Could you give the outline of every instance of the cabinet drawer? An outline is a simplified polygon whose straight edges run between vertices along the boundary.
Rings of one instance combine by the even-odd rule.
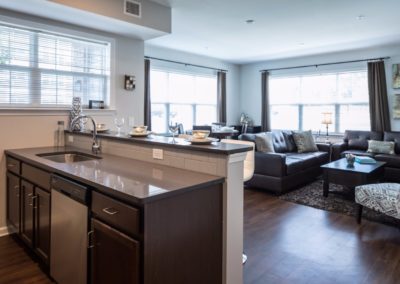
[[[8,170],[19,175],[20,173],[20,161],[8,156],[7,156],[6,160],[6,164],[7,170]]]
[[[34,183],[44,189],[48,191],[50,190],[50,173],[24,163],[22,163],[22,171],[21,175],[28,180]]]
[[[140,233],[140,210],[117,201],[102,194],[92,191],[92,211],[98,218],[119,229],[129,234],[136,235]]]

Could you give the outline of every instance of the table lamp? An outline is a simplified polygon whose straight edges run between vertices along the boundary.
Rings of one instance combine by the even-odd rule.
[[[326,126],[326,142],[329,142],[329,135],[328,128],[329,130],[329,125],[332,124],[332,113],[330,112],[323,112],[322,115],[322,119],[321,124],[325,124]]]

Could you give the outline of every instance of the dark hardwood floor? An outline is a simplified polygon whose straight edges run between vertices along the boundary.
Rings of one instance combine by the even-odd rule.
[[[10,236],[0,237],[0,284],[22,284],[27,283],[43,284],[52,283],[46,275],[42,271],[37,263],[33,261],[22,246]]]
[[[380,283],[400,283],[400,229],[363,220],[361,226],[357,225],[355,218],[312,208],[280,200],[276,197],[261,191],[245,189],[245,231],[244,249],[249,258],[244,267],[244,284],[291,283],[316,283],[320,284],[327,283]]]
[[[307,283],[311,284],[338,283],[377,283],[381,284],[390,283],[400,283],[400,229],[363,220],[360,226],[356,224],[354,218],[287,202],[261,191],[245,189],[245,238],[244,247],[249,259],[244,266],[244,284],[292,283],[296,284]],[[22,246],[11,237],[0,237],[0,283],[52,283],[40,269],[37,263],[31,260]]]

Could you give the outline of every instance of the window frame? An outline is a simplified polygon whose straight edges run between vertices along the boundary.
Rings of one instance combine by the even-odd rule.
[[[59,23],[55,21],[38,19],[38,21],[33,21],[20,18],[2,15],[0,19],[0,25],[4,25],[13,28],[17,28],[34,32],[50,34],[78,40],[106,43],[109,45],[109,73],[108,80],[105,90],[106,94],[105,98],[108,107],[99,111],[115,111],[116,97],[115,99],[116,93],[115,72],[116,66],[115,60],[116,56],[116,39],[104,35],[100,32],[90,31],[84,28],[78,30],[71,27],[64,27]],[[29,113],[53,113],[53,111],[66,111],[70,110],[70,106],[65,105],[61,106],[47,104],[41,105],[40,102],[33,105],[11,104],[0,104],[0,111],[8,114]],[[4,70],[13,70],[13,69],[26,71],[37,70],[43,70],[46,75],[54,72],[54,74],[61,74],[61,72],[65,72],[69,75],[80,72],[73,72],[40,68],[37,65],[37,60],[35,60],[36,65],[35,67],[29,66],[8,66],[11,68],[4,68]],[[90,77],[103,76],[105,75],[91,74]],[[83,105],[84,110],[88,109],[88,105]],[[41,83],[39,78],[37,83]],[[39,56],[37,52],[35,56]],[[40,99],[40,95],[36,97]]]
[[[331,106],[334,108],[333,115],[334,119],[333,124],[329,126],[330,131],[329,134],[334,135],[342,136],[345,132],[340,132],[340,108],[343,106],[364,106],[369,107],[369,98],[367,94],[368,102],[357,102],[353,103],[345,102],[328,103],[324,104],[295,103],[282,104],[282,103],[273,104],[269,104],[268,108],[271,121],[272,123],[271,110],[272,106],[294,106],[298,108],[297,114],[298,118],[298,122],[297,129],[293,129],[301,131],[308,130],[303,128],[304,123],[303,112],[304,107],[311,106]],[[322,70],[318,72],[313,71],[296,73],[291,73],[287,74],[283,73],[271,75],[269,80],[273,79],[284,78],[299,78],[304,76],[321,75],[328,75],[333,74],[337,76],[338,74],[345,73],[367,72],[366,66],[357,66],[359,67],[341,68],[329,70]],[[318,131],[312,129],[313,133],[317,134],[321,133],[321,135],[325,132],[325,128],[322,128]],[[270,95],[271,88],[269,83],[269,89],[268,91]],[[368,81],[367,83],[367,91],[368,93]]]

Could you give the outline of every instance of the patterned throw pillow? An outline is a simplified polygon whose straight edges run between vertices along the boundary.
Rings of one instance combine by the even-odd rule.
[[[259,152],[269,153],[273,153],[275,152],[273,144],[273,138],[272,133],[268,132],[264,133],[258,134],[255,135],[255,139],[256,147]]]
[[[390,154],[395,154],[394,150],[395,144],[393,141],[382,141],[372,140],[368,140],[368,148],[367,152],[371,153]]]
[[[315,143],[311,130],[307,131],[305,131],[293,132],[293,137],[297,147],[298,153],[313,152],[319,151],[318,150],[318,148]]]

